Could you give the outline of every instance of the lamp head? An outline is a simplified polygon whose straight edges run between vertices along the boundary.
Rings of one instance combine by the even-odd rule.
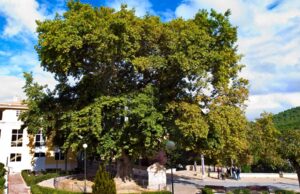
[[[168,140],[166,144],[166,148],[168,151],[172,151],[175,150],[176,144],[175,146],[175,142],[169,140],[169,142]]]
[[[85,143],[83,145],[84,150],[85,149],[89,146]]]

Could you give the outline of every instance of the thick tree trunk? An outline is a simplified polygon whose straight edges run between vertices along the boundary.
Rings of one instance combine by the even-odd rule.
[[[293,158],[294,159],[290,159],[290,161],[293,167],[296,171],[298,179],[299,186],[300,188],[300,165],[297,161],[297,160]]]
[[[123,151],[122,154],[121,159],[120,157],[117,161],[117,171],[116,178],[119,178],[123,180],[121,181],[127,182],[125,181],[130,181],[132,177],[132,165],[128,155]]]
[[[300,168],[298,169],[296,169],[298,179],[299,185],[300,188]]]
[[[65,171],[67,174],[68,168],[68,150],[64,153],[65,161]]]

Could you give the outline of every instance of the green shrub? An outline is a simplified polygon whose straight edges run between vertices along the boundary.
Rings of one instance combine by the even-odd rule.
[[[0,193],[4,193],[3,192],[5,185],[5,176],[4,178],[6,171],[4,167],[4,164],[2,163],[0,163]]]
[[[213,190],[210,188],[205,187],[205,188],[202,189],[202,194],[213,194]]]
[[[4,188],[5,180],[5,178],[4,177],[0,177],[0,188]]]
[[[237,189],[232,192],[235,194],[249,194],[252,192],[248,189]]]
[[[66,191],[55,189],[44,187],[43,187],[36,185],[32,185],[31,188],[31,193],[34,194],[81,194],[83,193],[74,192]]]
[[[295,194],[295,192],[294,191],[284,190],[277,190],[276,189],[275,194]]]
[[[106,172],[105,168],[101,165],[100,165],[95,177],[94,181],[94,185],[92,187],[92,193],[95,194],[116,194],[116,186],[114,181],[110,174],[107,172]]]
[[[5,175],[6,171],[4,167],[4,164],[2,163],[0,163],[0,177],[3,177]]]
[[[32,173],[28,170],[23,170],[21,173],[23,178],[25,181],[27,185],[27,186],[31,186],[48,179],[54,178],[59,176],[59,174],[57,173],[36,174]]]
[[[252,172],[251,171],[251,166],[249,165],[243,165],[241,168],[241,172],[248,173]]]

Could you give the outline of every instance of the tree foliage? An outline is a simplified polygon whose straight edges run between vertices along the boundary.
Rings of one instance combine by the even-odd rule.
[[[218,106],[212,107],[210,112],[208,114],[209,119],[210,129],[208,136],[208,151],[209,155],[216,158],[218,164],[226,164],[228,165],[233,163],[240,164],[249,163],[248,159],[248,154],[249,145],[247,137],[247,120],[243,112],[237,107],[233,106],[226,105],[224,106]]]
[[[221,14],[213,11],[200,10],[193,19],[185,20],[180,18],[165,22],[160,21],[159,17],[149,15],[139,18],[123,4],[119,12],[107,7],[95,7],[75,1],[69,1],[67,11],[62,15],[57,15],[54,19],[37,22],[38,43],[36,49],[43,68],[53,74],[58,83],[54,91],[41,94],[44,100],[29,98],[28,102],[34,101],[40,111],[25,113],[38,118],[42,115],[49,120],[47,133],[58,144],[65,149],[80,150],[84,141],[90,144],[88,152],[100,154],[103,159],[128,157],[132,159],[151,155],[163,148],[165,139],[171,139],[177,142],[179,148],[191,151],[220,157],[225,155],[239,161],[247,147],[245,135],[246,125],[243,107],[248,95],[247,85],[248,81],[237,75],[244,66],[238,63],[241,57],[237,52],[237,30],[229,21],[230,11]],[[25,90],[28,96],[32,96],[29,92]],[[28,116],[23,119],[30,121]]]
[[[281,132],[281,134],[279,138],[280,144],[280,146],[279,153],[282,158],[288,160],[291,164],[295,170],[298,176],[299,186],[300,188],[300,131],[299,120],[300,108],[296,107],[282,112],[275,115],[273,117],[274,122],[276,126]]]
[[[286,161],[290,163],[295,170],[298,176],[299,185],[300,187],[300,130],[295,127],[295,113],[297,116],[297,108],[288,110],[273,116],[272,114],[267,113],[263,113],[260,118],[251,124],[251,130],[249,134],[251,145],[251,150],[256,162],[262,161],[273,166],[281,166]],[[276,127],[285,126],[282,128],[277,129]],[[285,121],[288,123],[284,126]]]
[[[274,167],[279,165],[279,164],[283,162],[280,157],[278,153],[278,149],[280,148],[280,143],[279,139],[280,133],[276,127],[275,126],[272,119],[274,115],[267,113],[262,113],[260,118],[256,119],[255,123],[251,123],[251,127],[249,133],[249,142],[251,142],[251,152],[254,157],[253,159],[254,159],[253,163],[262,162],[266,164],[270,164]]]

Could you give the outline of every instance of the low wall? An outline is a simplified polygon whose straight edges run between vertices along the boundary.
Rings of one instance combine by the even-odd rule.
[[[245,177],[243,178],[280,178],[280,177],[279,173],[241,173],[240,176],[241,178]],[[297,178],[297,174],[295,173],[283,173],[282,179],[283,178]]]
[[[283,173],[283,178],[293,178],[297,179],[298,178],[296,173]]]
[[[241,173],[240,176],[242,178],[278,178],[280,177],[279,174],[280,173]]]
[[[148,175],[148,174],[147,170],[135,168],[131,169],[133,170],[133,173],[134,175],[143,176],[147,177]]]
[[[167,169],[166,172],[167,173],[171,173],[171,169]],[[176,172],[176,168],[172,168],[173,173]]]
[[[280,177],[279,173],[241,173],[240,176],[242,178],[280,178]],[[297,179],[297,174],[295,173],[283,173],[283,178],[288,178]],[[211,171],[210,176],[217,177],[217,173],[216,172],[212,172]]]
[[[47,180],[41,181],[43,182],[38,183],[39,186],[52,188],[56,188],[57,187],[56,183],[57,184],[61,181],[69,178],[73,176],[71,175],[67,175],[69,176],[65,176],[53,178]]]
[[[194,165],[186,165],[186,167],[185,167],[187,171],[195,171]],[[202,170],[202,166],[200,165],[196,165],[196,171],[201,171]],[[205,165],[204,167],[206,172],[207,171],[208,171],[209,168],[210,167]],[[213,167],[210,168],[213,169]]]

